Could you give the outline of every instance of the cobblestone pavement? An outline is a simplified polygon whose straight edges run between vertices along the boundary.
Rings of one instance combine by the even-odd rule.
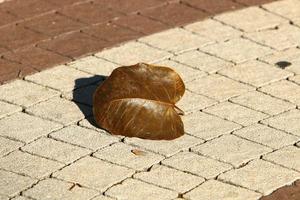
[[[70,199],[74,200],[149,199],[157,199],[256,200],[300,178],[300,0],[284,0],[263,5],[263,7],[250,7],[218,15],[212,18],[153,34],[89,56],[46,70],[0,86],[0,200],[27,200],[34,199],[39,200]],[[130,65],[139,62],[145,62],[171,66],[181,75],[186,84],[187,91],[178,105],[187,113],[183,118],[186,135],[172,141],[153,141],[113,136],[93,125],[91,109],[91,96],[98,84],[115,68],[121,65]]]

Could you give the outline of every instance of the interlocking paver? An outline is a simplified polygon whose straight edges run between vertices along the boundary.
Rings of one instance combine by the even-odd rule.
[[[201,48],[199,49],[209,53],[230,61],[237,63],[241,63],[250,60],[252,60],[265,55],[268,55],[274,52],[271,48],[260,45],[251,41],[247,39],[241,38],[235,38],[230,40],[219,43],[214,44],[203,47],[199,47]]]
[[[14,200],[31,200],[29,198],[22,196],[18,196],[15,198],[12,199]]]
[[[59,140],[72,144],[76,145],[93,150],[96,150],[102,148],[118,141],[119,140],[115,137],[109,136],[105,134],[97,132],[96,131],[80,127],[81,126],[72,125],[52,133],[51,132],[50,136],[58,140]]]
[[[224,134],[228,134],[234,130],[239,129],[241,126],[235,123],[228,121],[225,120],[202,112],[196,112],[186,116],[181,117],[185,125],[185,131],[188,133],[205,140],[211,139],[219,136]]]
[[[259,31],[264,29],[273,28],[281,24],[287,23],[287,20],[284,19],[268,12],[260,8],[256,7],[250,7],[248,8],[242,9],[234,12],[230,12],[215,16],[214,18],[221,21],[225,23],[233,26],[246,32],[250,32]]]
[[[300,116],[300,110],[296,109],[294,109],[289,111],[273,117],[262,121],[262,123],[269,125],[276,128],[287,132],[293,134],[297,136],[300,136],[300,122],[299,124]]]
[[[37,182],[37,180],[24,176],[19,175],[11,172],[0,170],[0,178],[1,176],[0,183],[0,194],[9,196],[13,196],[16,195],[23,190],[29,187],[36,182]]]
[[[261,62],[255,61],[250,61],[243,63],[233,67],[228,67],[219,71],[218,72],[218,73],[239,81],[249,84],[250,84],[256,87],[260,87],[267,84],[286,78],[293,75],[291,72],[285,71],[280,69]]]
[[[183,193],[195,187],[201,183],[205,181],[205,179],[194,175],[189,174],[170,168],[160,165],[154,165],[149,172],[141,172],[134,175],[134,178],[142,180],[146,182],[176,191],[180,193]]]
[[[300,84],[300,75],[297,75],[288,79],[298,84],[299,86]]]
[[[201,199],[210,200],[222,199],[223,200],[245,200],[243,199],[252,200],[257,200],[260,196],[261,198],[261,194],[239,187],[238,187],[228,184],[215,180],[208,180],[208,181],[202,184],[196,188],[185,194],[184,197],[188,199],[195,200]]]
[[[101,159],[124,166],[137,170],[144,170],[155,164],[156,164],[161,161],[165,157],[153,153],[144,151],[143,155],[136,155],[131,151],[137,148],[127,145],[123,143],[117,143],[103,149],[99,150],[92,155],[94,156]],[[120,152],[122,152],[122,156],[120,156]]]
[[[58,96],[59,94],[58,92],[48,88],[43,87],[39,85],[31,83],[26,81],[20,80],[19,80],[14,81],[14,82],[0,86],[0,99],[14,103],[22,106],[27,107],[31,106],[37,103],[48,99],[55,96]]]
[[[300,174],[296,172],[282,167],[262,160],[254,160],[244,167],[230,171],[220,175],[219,179],[238,185],[263,193],[264,195],[268,195],[276,189],[282,186],[287,184],[291,184],[292,182],[300,177]]]
[[[11,171],[17,173],[24,174],[34,178],[42,178],[48,176],[48,175],[62,167],[63,167],[63,164],[50,160],[19,151],[15,151],[6,156],[2,158],[0,158],[0,168]]]
[[[55,173],[53,176],[67,181],[72,182],[78,183],[84,186],[98,190],[102,192],[111,186],[121,181],[126,178],[131,176],[134,172],[133,170],[106,162],[96,158],[89,157],[85,157],[77,161],[71,165],[66,167],[63,169]],[[115,172],[113,173],[107,173],[109,172]]]
[[[150,140],[145,140],[137,138],[127,138],[126,137],[125,142],[134,146],[137,146],[143,149],[147,149],[148,150],[168,157],[173,155],[181,151],[189,148],[198,144],[203,143],[203,140],[187,135],[184,135],[180,137],[171,141],[162,140],[158,141]]]
[[[23,193],[24,196],[27,196],[36,199],[55,200],[53,199],[76,200],[89,199],[97,195],[98,193],[97,191],[77,186],[72,187],[74,183],[70,183],[55,179],[51,178],[50,179],[46,179],[41,181],[36,185]]]
[[[240,166],[244,164],[253,159],[258,158],[262,155],[271,151],[272,149],[240,138],[233,135],[225,135],[201,145],[192,148],[193,151],[225,162],[230,163],[236,167]]]
[[[265,114],[239,105],[228,102],[225,102],[218,104],[208,108],[203,111],[207,112],[220,117],[237,123],[246,126],[257,122],[263,119],[268,117],[269,116]]]
[[[98,196],[90,200],[115,200],[111,198],[103,195],[99,196]]]
[[[165,50],[172,52],[178,52],[185,51],[202,47],[209,44],[213,42],[213,41],[199,35],[196,35],[190,32],[180,28],[176,28],[144,37],[139,39],[139,41],[149,44],[152,46]]]
[[[287,0],[283,1],[278,1],[264,5],[262,6],[266,9],[272,12],[280,15],[283,17],[291,19],[291,20],[296,19],[300,17],[300,2],[297,0]]]
[[[185,64],[196,69],[210,73],[214,73],[220,69],[224,67],[230,66],[233,64],[231,63],[218,58],[204,53],[197,50],[193,50],[195,51],[188,51],[173,57],[170,59],[177,61],[177,62]]]
[[[1,101],[0,102],[0,118],[2,118],[6,116],[22,110],[23,109],[19,106],[8,103]],[[0,89],[1,91],[1,86]]]
[[[167,52],[160,50],[154,48],[142,43],[136,42],[129,42],[119,47],[115,47],[95,54],[95,56],[120,64],[125,65],[130,65],[135,64],[141,62],[154,62],[171,56],[171,54]]]
[[[247,93],[237,97],[231,99],[232,102],[243,105],[252,109],[260,111],[271,115],[275,115],[291,109],[295,107],[294,105],[285,101],[270,96],[257,91],[254,91]]]
[[[177,154],[163,161],[162,160],[163,165],[171,166],[173,168],[183,171],[189,172],[202,177],[209,179],[213,178],[222,173],[232,168],[232,166],[228,164],[209,158],[190,152],[181,152]]]
[[[254,124],[252,125],[236,131],[235,130],[234,134],[252,141],[268,146],[272,148],[277,149],[281,148],[285,146],[293,144],[299,140],[300,138],[286,133],[282,131],[277,130],[261,124]]]
[[[69,100],[71,100],[75,102],[81,103],[86,105],[91,106],[93,105],[93,95],[97,88],[97,85],[90,85],[88,86],[79,88],[69,92],[65,93],[62,94],[63,97]]]
[[[0,157],[1,157],[15,150],[24,145],[23,143],[12,140],[2,137],[0,137]]]
[[[115,198],[120,199],[125,199],[138,200],[142,199],[146,200],[159,199],[164,200],[176,198],[178,195],[177,193],[166,189],[149,184],[138,180],[132,179],[128,179],[121,183],[111,188],[107,191],[104,193]]]
[[[29,142],[41,136],[47,135],[47,134],[51,132],[59,129],[62,128],[62,125],[46,120],[26,114],[22,113],[17,113],[12,115],[1,120],[0,121],[0,135],[26,142]]]
[[[106,131],[98,126],[95,121],[93,117],[89,117],[89,118],[81,120],[78,124],[79,124],[79,126],[93,130],[104,134],[108,134],[114,137],[122,137],[118,135],[112,135],[110,134]]]

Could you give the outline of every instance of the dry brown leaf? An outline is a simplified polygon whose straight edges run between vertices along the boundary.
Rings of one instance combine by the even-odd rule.
[[[146,154],[147,153],[143,151],[138,149],[132,149],[131,152],[136,155],[139,156],[145,156]]]

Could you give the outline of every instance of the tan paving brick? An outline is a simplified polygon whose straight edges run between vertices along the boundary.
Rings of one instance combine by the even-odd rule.
[[[13,197],[12,196],[16,195],[23,190],[29,187],[37,181],[38,180],[34,179],[16,174],[14,173],[1,170],[0,171],[0,178],[1,176],[0,183],[0,194]]]
[[[193,81],[187,85],[187,88],[191,90],[193,92],[204,95],[217,100],[222,101],[226,100],[232,97],[240,95],[254,89],[253,87],[246,85],[222,76],[216,74],[212,74],[212,75],[207,76]]]
[[[30,113],[37,116],[51,120],[67,125],[78,121],[86,117],[84,116],[86,115],[91,115],[91,111],[89,107],[82,105],[81,104],[79,109],[79,106],[75,103],[64,99],[62,98],[56,97],[49,100],[36,105],[26,109],[26,112]]]
[[[258,124],[254,124],[252,125],[236,131],[235,130],[234,134],[252,141],[268,146],[272,148],[277,149],[281,148],[285,146],[293,144],[299,140],[300,140],[300,138],[286,133],[282,131],[277,130],[264,125]]]
[[[154,165],[149,172],[141,172],[134,175],[134,178],[142,180],[146,182],[166,188],[172,190],[182,193],[186,192],[191,189],[195,187],[201,183],[205,181],[205,179],[194,175],[189,174],[170,168],[160,165]]]
[[[81,120],[78,124],[79,124],[79,126],[86,128],[91,129],[98,132],[115,137],[123,138],[123,136],[113,135],[103,129],[101,129],[98,125],[97,126],[95,121],[94,123],[94,119],[93,117],[89,117],[89,118]]]
[[[211,40],[206,38],[199,35],[196,35],[190,32],[180,28],[175,28],[169,30],[151,35],[139,39],[139,41],[143,42],[155,47],[172,52],[176,52],[176,53],[189,50],[198,48],[199,47],[204,46],[214,42]]]
[[[11,171],[17,173],[24,174],[34,178],[42,178],[57,170],[62,167],[63,167],[63,165],[57,162],[53,161],[43,158],[19,151],[14,151],[16,152],[13,152],[7,156],[0,159],[0,168]]]
[[[0,200],[8,200],[10,199],[6,196],[0,195]],[[15,199],[14,198],[14,200],[15,200]]]
[[[132,179],[127,179],[121,184],[115,186],[109,189],[106,193],[108,195],[118,199],[122,199],[141,200],[139,199],[147,200],[158,199],[163,200],[167,200],[175,198],[179,195],[175,192],[155,186],[138,180]]]
[[[87,85],[89,86],[79,88],[75,90],[61,94],[63,95],[61,96],[69,100],[84,104],[90,106],[94,105],[93,104],[93,95],[96,90],[97,86],[98,85]]]
[[[159,163],[164,157],[160,155],[149,152],[143,150],[143,155],[136,155],[131,151],[137,149],[136,147],[130,146],[123,143],[117,143],[103,149],[99,150],[95,153],[92,155],[94,156],[103,160],[104,160],[124,166],[137,170],[144,170],[155,164]],[[122,152],[122,156],[120,156],[120,152]]]
[[[181,117],[185,126],[185,132],[186,132],[195,136],[206,140],[214,138],[224,134],[228,134],[234,130],[239,129],[241,126],[235,123],[228,121],[225,120],[202,112],[196,112],[186,116]]]
[[[265,29],[274,28],[274,27],[284,23],[287,23],[287,20],[277,16],[257,7],[251,7],[243,9],[233,12],[229,12],[219,15],[215,16],[214,18],[232,26],[233,26],[246,32],[252,32],[261,30]]]
[[[78,183],[84,186],[98,190],[102,192],[111,186],[115,184],[132,175],[134,171],[126,168],[108,163],[96,158],[89,157],[85,157],[77,161],[71,165],[55,173],[54,177],[68,181]],[[113,173],[107,173],[109,172],[115,172]]]
[[[261,62],[255,61],[256,60],[252,61],[249,61],[233,67],[229,67],[221,70],[218,73],[239,81],[258,87],[286,78],[293,75],[293,73],[286,71],[280,69]]]
[[[223,24],[215,20],[211,19],[209,19],[202,21],[193,23],[186,26],[184,28],[188,30],[210,39],[212,40],[219,41],[217,42],[223,41],[234,38],[238,37],[243,33],[238,30],[231,27]]]
[[[297,75],[292,77],[288,80],[290,80],[298,84],[299,85],[300,85],[300,75]],[[298,86],[298,87],[299,87],[300,86]]]
[[[67,164],[81,157],[90,153],[91,151],[86,149],[69,144],[63,142],[57,141],[53,139],[43,137],[21,148],[21,149],[27,152],[54,160],[65,163]]]
[[[98,193],[97,191],[88,189],[86,188],[80,187],[76,185],[73,188],[73,183],[70,183],[55,179],[51,178],[50,179],[46,179],[41,181],[36,185],[23,193],[24,196],[27,196],[35,199],[52,200],[57,199],[72,200],[76,200],[89,199],[97,195]]]
[[[296,109],[289,111],[273,117],[262,121],[262,123],[269,125],[276,128],[287,132],[293,134],[297,136],[300,136],[300,110]]]
[[[222,103],[215,105],[204,110],[204,112],[207,112],[220,117],[237,123],[246,126],[257,122],[269,116],[265,114],[260,112],[258,112],[253,110],[239,105],[228,102],[222,102]]]
[[[118,47],[117,47],[102,51],[102,52],[95,54],[95,56],[123,65],[132,65],[141,62],[153,62],[167,58],[171,56],[172,54],[157,49],[149,46],[145,44],[137,42],[130,42]]]
[[[31,200],[29,198],[22,196],[18,196],[18,197],[11,199],[14,200]]]
[[[154,152],[168,157],[173,155],[183,150],[185,150],[191,147],[204,142],[203,140],[202,140],[188,135],[184,135],[180,137],[171,141],[163,140],[158,141],[152,140],[145,140],[137,138],[126,138],[125,141],[126,143]]]
[[[83,147],[93,150],[96,150],[102,148],[118,141],[117,137],[112,137],[107,135],[103,133],[96,132],[96,131],[80,127],[81,126],[72,125],[70,126],[62,129],[56,132],[51,133],[50,136],[56,139],[61,140],[65,142]]]
[[[102,196],[98,196],[90,200],[115,200],[113,199],[112,198],[101,195]]]
[[[6,116],[14,113],[17,112],[21,111],[23,109],[19,106],[18,106],[11,104],[1,101],[0,102],[0,118],[2,118]]]
[[[13,115],[12,115],[1,120],[0,121],[0,135],[16,139],[21,141],[28,142],[29,142],[41,136],[46,135],[51,132],[58,129],[62,128],[62,125],[36,117],[27,114],[21,113],[17,113]]]
[[[225,162],[230,163],[236,167],[238,167],[244,164],[253,159],[258,158],[262,155],[271,151],[272,149],[240,138],[233,135],[225,135],[221,137],[213,140],[201,145],[192,148],[193,151]]]
[[[232,98],[231,101],[233,102],[250,108],[256,110],[272,115],[278,114],[291,109],[295,107],[294,105],[285,101],[270,96],[257,91],[253,91],[242,95],[238,97]]]
[[[189,172],[207,179],[210,179],[215,177],[223,172],[228,170],[232,168],[232,166],[228,164],[209,158],[190,152],[181,152],[177,154],[163,161],[162,160],[163,165],[171,166],[173,168],[183,171]]]
[[[206,47],[199,48],[204,51],[222,58],[236,63],[241,63],[246,61],[255,59],[263,56],[268,55],[274,52],[271,48],[260,45],[257,44],[249,40],[241,38],[237,38],[231,40],[206,46]]]
[[[41,85],[56,89],[61,91],[66,92],[70,91],[78,87],[84,86],[100,80],[100,78],[98,77],[92,77],[94,76],[67,66],[61,65],[29,76],[26,76],[25,79]],[[79,79],[82,80],[84,79],[84,81],[79,81]]]
[[[276,189],[285,185],[290,184],[300,177],[300,174],[296,172],[282,167],[262,160],[254,160],[244,167],[230,171],[220,175],[219,179],[223,180],[248,188],[252,190],[258,191],[266,195],[270,194],[272,192]]]
[[[2,137],[0,137],[0,157],[1,157],[15,150],[24,145],[23,143],[12,140]]]
[[[245,200],[243,199],[252,200],[257,200],[258,198],[262,196],[258,193],[228,184],[219,181],[213,180],[208,180],[208,181],[202,184],[196,188],[184,195],[185,198],[193,200],[205,199],[206,200],[214,200],[218,199],[227,200]]]
[[[296,19],[300,17],[300,2],[297,0],[286,0],[284,1],[278,1],[263,5],[263,7],[272,12],[280,15],[283,17],[291,19],[291,20]]]

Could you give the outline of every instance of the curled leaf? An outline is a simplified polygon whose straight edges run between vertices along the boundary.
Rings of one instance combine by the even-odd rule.
[[[96,123],[101,127],[109,131],[110,133],[130,137],[137,137],[147,139],[163,139],[168,140],[176,138],[184,134],[183,124],[179,115],[183,112],[174,105],[183,96],[185,89],[184,83],[178,74],[173,70],[167,67],[155,66],[143,63],[140,63],[135,65],[116,68],[112,73],[97,89],[94,94],[93,105],[93,110]]]

